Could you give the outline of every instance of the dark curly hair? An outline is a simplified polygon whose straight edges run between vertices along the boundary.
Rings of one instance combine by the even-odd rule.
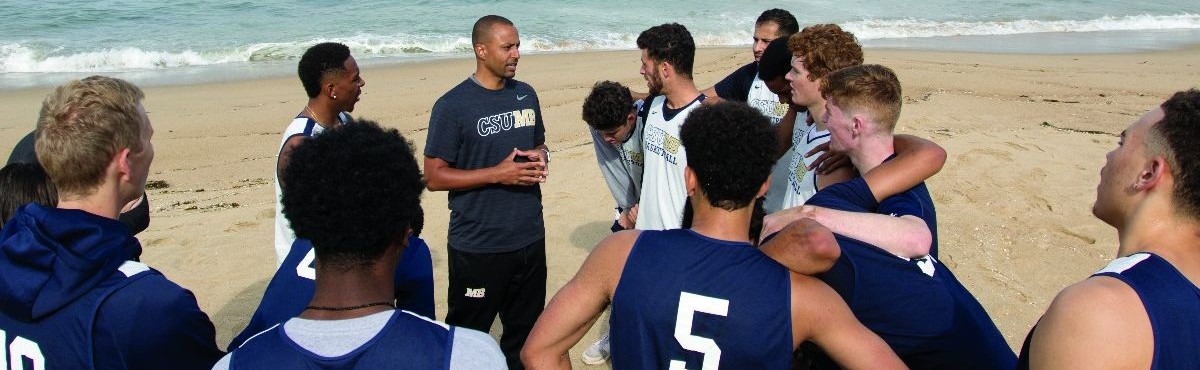
[[[619,83],[607,80],[598,82],[594,85],[591,91],[584,101],[582,109],[582,119],[592,128],[598,131],[612,130],[627,122],[628,114],[632,111],[633,103],[630,90],[626,87]]]
[[[734,210],[750,205],[768,176],[775,161],[774,153],[778,144],[768,119],[756,109],[739,102],[722,102],[700,107],[690,113],[681,128],[681,141],[687,151],[688,165],[695,173],[700,187],[712,206],[728,210]]]
[[[374,121],[358,120],[351,124],[338,127],[306,140],[296,147],[281,177],[283,211],[297,237],[311,240],[318,258],[327,266],[346,269],[373,264],[392,243],[400,242],[419,212],[421,196],[424,186],[411,144],[394,129],[383,129]]]
[[[755,22],[756,27],[766,22],[774,22],[778,27],[777,36],[781,37],[790,35],[798,32],[799,28],[797,20],[790,12],[782,9],[774,8],[762,12]]]
[[[329,74],[342,73],[346,71],[344,64],[351,55],[349,48],[345,44],[330,42],[313,45],[303,54],[298,65],[298,75],[309,98],[313,98],[320,95],[322,79]]]
[[[696,47],[692,36],[685,26],[675,23],[668,23],[649,28],[641,33],[636,41],[638,48],[646,50],[649,57],[658,62],[669,62],[674,68],[675,72],[691,78]]]
[[[797,57],[802,58],[805,69],[809,72],[809,77],[811,81],[821,78],[832,72],[842,68],[863,63],[863,54],[861,46],[853,34],[843,30],[835,24],[820,24],[806,27],[798,33],[791,36],[788,42],[789,49]]]
[[[1200,105],[1200,90],[1193,88],[1186,91],[1177,92],[1160,106],[1164,113],[1163,119],[1152,127],[1148,142],[1153,149],[1166,158],[1172,170],[1172,176],[1176,179],[1173,195],[1175,205],[1183,215],[1200,220],[1200,144]]]

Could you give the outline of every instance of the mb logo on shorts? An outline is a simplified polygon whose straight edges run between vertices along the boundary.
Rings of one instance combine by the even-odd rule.
[[[486,288],[476,288],[478,289],[467,288],[466,290],[465,297],[476,298],[484,298],[485,294]]]

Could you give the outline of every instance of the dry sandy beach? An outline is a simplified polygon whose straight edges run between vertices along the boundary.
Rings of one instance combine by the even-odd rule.
[[[1090,209],[1105,153],[1115,146],[1117,132],[1174,92],[1200,84],[1200,49],[1128,54],[1046,55],[990,54],[867,49],[866,60],[896,69],[905,90],[905,104],[897,131],[929,138],[946,148],[950,156],[942,171],[928,182],[938,208],[941,258],[982,302],[1015,349],[1058,290],[1103,266],[1116,250],[1116,232],[1091,216]],[[166,184],[149,190],[153,222],[140,237],[145,249],[143,260],[193,292],[216,326],[221,348],[245,325],[275,267],[273,248],[273,168],[280,132],[307,101],[297,79],[290,77],[196,85],[147,87],[145,103],[155,128],[156,157],[149,180]],[[595,80],[612,79],[645,91],[636,51],[524,55],[516,77],[533,85],[539,93],[554,161],[543,194],[549,266],[549,292],[554,292],[573,275],[593,245],[610,232],[612,200],[597,169],[588,133],[579,116],[581,101]],[[458,59],[364,67],[365,93],[353,114],[396,127],[423,151],[429,113],[434,100],[474,70],[473,59]],[[0,92],[0,150],[8,151],[32,126],[47,88]],[[425,194],[426,224],[424,236],[433,251],[439,318],[445,314],[446,192]],[[694,77],[699,87],[709,86],[752,57],[748,48],[699,50]],[[596,334],[594,329],[571,353],[574,359]]]

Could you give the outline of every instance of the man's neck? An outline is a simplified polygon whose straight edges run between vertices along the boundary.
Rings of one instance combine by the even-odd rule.
[[[358,267],[347,270],[335,269],[325,269],[318,266],[316,288],[309,306],[314,307],[340,308],[355,307],[382,302],[392,303],[394,299],[394,283],[392,277],[378,272],[377,266],[372,266],[370,271],[363,271]],[[302,318],[318,320],[333,320],[359,317],[392,309],[392,305],[377,305],[353,310],[327,310],[307,309],[300,314]],[[390,271],[395,272],[394,263]]]
[[[1200,284],[1200,220],[1194,219],[1179,215],[1172,205],[1174,201],[1169,194],[1161,193],[1135,206],[1125,225],[1117,230],[1120,243],[1117,256],[1125,256],[1139,252],[1151,252],[1163,257],[1195,284]],[[1174,186],[1165,186],[1169,189]]]
[[[330,101],[319,98],[311,98],[308,102],[306,108],[306,113],[314,120],[324,128],[333,128],[340,124],[338,117],[339,111],[328,102]]]
[[[112,219],[117,219],[125,203],[120,202],[117,190],[112,188],[102,187],[91,194],[85,195],[80,195],[60,194],[59,200],[56,207],[62,209],[75,209],[80,210],[100,216]]]
[[[823,121],[826,109],[825,110],[824,99],[819,102],[814,104],[807,107],[808,112],[808,116],[812,119],[818,130],[822,131],[827,130],[827,127],[824,121]]]
[[[713,207],[704,200],[705,203],[698,206],[693,202],[694,211],[691,230],[708,237],[721,240],[749,242],[749,228],[753,205],[732,211],[728,211],[717,207]]]
[[[894,152],[894,140],[891,134],[863,138],[858,149],[847,153],[858,172],[864,174],[886,161]]]
[[[669,87],[664,87],[663,93],[666,97],[666,106],[670,109],[679,109],[685,107],[698,97],[701,93],[695,86],[691,80],[681,79],[671,84]]]
[[[474,74],[477,83],[478,83],[483,87],[490,90],[498,90],[504,87],[504,78],[494,74],[482,66],[477,66],[477,70]]]

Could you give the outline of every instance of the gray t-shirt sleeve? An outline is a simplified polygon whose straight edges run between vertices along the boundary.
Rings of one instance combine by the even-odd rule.
[[[451,355],[450,370],[469,370],[473,369],[488,370],[494,369],[499,370],[508,370],[505,358],[495,340],[488,334],[474,330],[455,326]]]
[[[607,142],[597,131],[589,129],[592,137],[599,168],[617,206],[626,209],[638,202],[639,194],[638,187],[632,183],[632,177],[627,169],[623,164],[620,152],[612,145]]]

